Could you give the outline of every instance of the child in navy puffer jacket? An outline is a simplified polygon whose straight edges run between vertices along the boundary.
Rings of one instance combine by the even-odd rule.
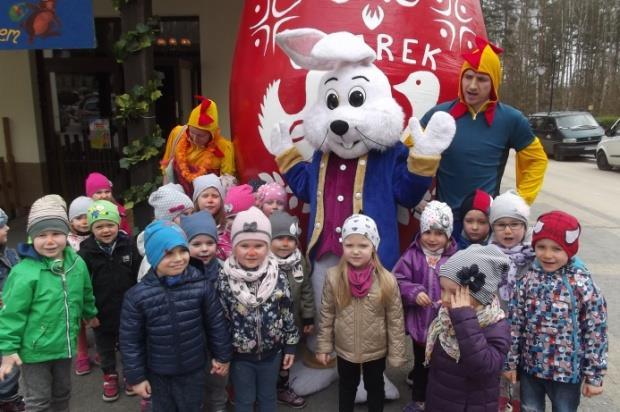
[[[127,292],[123,305],[120,335],[120,344],[126,380],[142,398],[151,396],[153,411],[202,411],[204,406],[205,373],[207,346],[213,356],[211,372],[223,376],[227,374],[232,352],[229,328],[213,286],[203,273],[202,263],[191,264],[185,233],[173,222],[155,221],[145,229],[146,256],[152,267],[142,281]]]

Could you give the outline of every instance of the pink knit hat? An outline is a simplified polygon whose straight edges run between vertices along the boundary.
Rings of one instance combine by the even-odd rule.
[[[283,186],[276,182],[270,182],[272,183],[267,183],[259,187],[256,193],[256,197],[258,206],[262,206],[263,204],[272,200],[279,200],[286,205],[287,196],[286,192]]]
[[[231,236],[233,247],[242,241],[247,240],[252,240],[263,241],[270,245],[272,229],[270,221],[261,210],[253,206],[247,210],[239,212],[233,222],[231,229]]]
[[[240,212],[247,210],[255,204],[255,198],[251,186],[247,184],[236,186],[234,186],[229,189],[224,200],[224,210],[227,217],[231,217],[236,215]]]
[[[86,194],[88,197],[92,197],[96,192],[103,189],[107,189],[112,190],[112,183],[107,177],[100,173],[94,172],[88,175],[85,182]]]

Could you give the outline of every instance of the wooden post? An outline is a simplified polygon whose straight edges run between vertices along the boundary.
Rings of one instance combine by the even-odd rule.
[[[127,57],[123,65],[125,90],[129,91],[134,85],[146,85],[147,81],[154,79],[153,47],[149,47]],[[121,28],[123,32],[134,30],[138,23],[145,23],[152,15],[152,0],[133,0],[121,8]],[[148,113],[143,119],[127,122],[127,133],[129,141],[141,138],[150,134],[155,126],[154,107]],[[143,184],[154,180],[156,176],[156,170],[153,164],[149,162],[143,162],[130,170],[130,185]],[[133,213],[135,224],[142,229],[148,224],[151,215],[148,205],[144,203],[136,206]]]
[[[5,148],[8,167],[7,175],[8,187],[6,193],[11,193],[12,195],[10,199],[7,195],[7,202],[12,211],[16,216],[20,216],[20,208],[21,206],[16,181],[17,180],[16,171],[15,159],[13,154],[12,139],[10,128],[10,122],[8,117],[2,117],[3,130],[5,139]]]

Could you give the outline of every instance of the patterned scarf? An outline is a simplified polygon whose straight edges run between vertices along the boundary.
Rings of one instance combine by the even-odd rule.
[[[425,255],[427,263],[430,268],[435,269],[437,264],[441,258],[444,251],[444,247],[436,251],[432,251],[428,249],[423,246],[421,246],[422,250]]]
[[[288,272],[292,271],[293,277],[296,283],[302,283],[304,276],[302,261],[303,258],[299,249],[297,247],[294,252],[286,258],[281,258],[276,255],[274,257],[280,269],[288,273]]]
[[[347,265],[348,279],[352,296],[357,298],[361,298],[365,297],[368,293],[372,285],[372,275],[375,269],[374,265],[371,263],[364,268],[360,269],[354,269],[351,265]]]
[[[234,256],[230,256],[224,263],[223,270],[226,273],[233,295],[241,304],[248,308],[256,308],[269,299],[273,292],[277,283],[278,273],[278,266],[273,254],[269,255],[256,270],[250,271],[243,269],[237,262]],[[260,284],[255,295],[253,295],[247,283],[252,283],[260,280]]]
[[[499,286],[499,296],[502,301],[507,302],[511,300],[516,281],[516,277],[520,269],[530,264],[535,256],[533,249],[530,245],[521,243],[511,248],[506,248],[497,243],[494,243],[499,247],[501,251],[509,257],[510,261],[508,272],[503,274]]]
[[[441,307],[436,318],[434,319],[429,328],[425,354],[425,360],[424,365],[428,367],[437,337],[444,351],[458,363],[460,358],[460,350],[459,345],[449,314],[449,310],[445,307]],[[480,327],[483,328],[496,323],[505,318],[505,315],[499,304],[497,297],[494,297],[492,303],[481,308],[476,313]]]

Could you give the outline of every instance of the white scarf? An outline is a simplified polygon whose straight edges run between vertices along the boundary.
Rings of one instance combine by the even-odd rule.
[[[253,271],[249,271],[242,268],[237,262],[234,256],[230,256],[224,263],[223,270],[226,273],[233,295],[241,304],[249,308],[255,308],[259,306],[269,299],[273,292],[277,283],[278,273],[278,265],[274,256],[270,253],[267,257],[257,269]],[[256,295],[253,295],[247,284],[261,280]]]
[[[303,282],[304,275],[302,261],[303,258],[299,249],[297,247],[294,252],[286,258],[281,258],[274,254],[274,256],[280,269],[287,272],[292,270],[292,274],[295,282],[299,283]]]
[[[432,251],[423,246],[421,246],[422,250],[425,255],[428,266],[432,268],[433,269],[435,269],[437,264],[441,258],[443,254],[444,250],[444,248],[439,249],[436,251]]]

